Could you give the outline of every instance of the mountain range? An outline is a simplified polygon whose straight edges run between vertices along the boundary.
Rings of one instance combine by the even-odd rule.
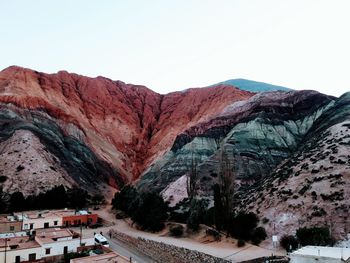
[[[152,190],[157,191],[174,206],[187,197],[186,180],[194,161],[198,175],[198,194],[209,201],[213,199],[212,186],[219,181],[220,161],[223,155],[233,169],[236,206],[246,210],[253,211],[266,220],[266,228],[271,232],[277,230],[286,233],[296,226],[339,221],[334,232],[344,236],[349,225],[344,215],[348,214],[350,207],[347,201],[350,196],[350,92],[338,98],[310,90],[298,91],[268,84],[240,79],[227,81],[204,88],[194,88],[162,95],[143,86],[128,84],[102,77],[91,78],[63,71],[53,74],[47,74],[24,68],[13,66],[0,71],[0,186],[7,192],[21,191],[25,195],[34,195],[48,190],[57,184],[69,187],[77,186],[93,191],[109,188],[117,189],[128,183],[133,183],[142,191]]]

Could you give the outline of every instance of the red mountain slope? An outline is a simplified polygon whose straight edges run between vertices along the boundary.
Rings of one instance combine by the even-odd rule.
[[[143,86],[131,85],[101,77],[93,78],[86,77],[62,71],[55,74],[46,74],[19,67],[13,66],[0,72],[0,102],[7,104],[11,103],[21,108],[43,111],[55,119],[65,133],[74,136],[86,144],[102,159],[106,161],[116,168],[125,180],[134,180],[158,157],[170,149],[177,135],[192,126],[207,120],[220,113],[228,105],[235,101],[245,100],[255,94],[237,89],[230,86],[221,85],[216,87],[189,89],[185,91],[161,95]]]

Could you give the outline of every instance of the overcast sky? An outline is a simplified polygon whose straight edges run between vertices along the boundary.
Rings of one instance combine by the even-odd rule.
[[[156,91],[162,93],[194,87],[199,87],[234,78],[244,78],[271,83],[297,89],[314,89],[327,94],[339,95],[350,90],[350,0],[331,0],[327,1],[315,0],[234,0],[226,1],[186,0],[100,1],[96,0],[52,1],[43,0],[27,1],[1,1],[0,10],[0,69],[16,64],[22,66],[45,72],[56,72],[62,69],[89,76],[101,76],[136,84],[143,84]]]

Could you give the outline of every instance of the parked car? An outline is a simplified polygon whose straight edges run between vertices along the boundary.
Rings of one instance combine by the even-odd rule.
[[[94,238],[96,246],[97,245],[103,245],[101,246],[109,247],[109,243],[108,241],[103,235],[99,234],[95,234]]]

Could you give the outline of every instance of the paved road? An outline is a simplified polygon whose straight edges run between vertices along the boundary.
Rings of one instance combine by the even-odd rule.
[[[150,258],[147,256],[140,253],[139,252],[116,239],[109,239],[109,237],[106,237],[108,240],[110,244],[110,249],[111,249],[116,252],[125,257],[128,258],[132,257],[132,262],[135,263],[153,263],[154,261]]]
[[[107,234],[110,229],[114,227],[112,226],[110,227],[105,227],[94,229],[84,228],[82,233],[84,238],[89,237],[93,237],[95,233],[99,233],[102,232],[102,233],[108,240],[110,244],[110,249],[111,249],[115,252],[127,258],[133,257],[132,258],[132,263],[154,263],[154,261],[146,255],[142,254],[132,247],[114,238],[110,239],[108,234]],[[78,233],[79,233],[80,229],[79,227],[74,227],[76,228],[70,228]]]

